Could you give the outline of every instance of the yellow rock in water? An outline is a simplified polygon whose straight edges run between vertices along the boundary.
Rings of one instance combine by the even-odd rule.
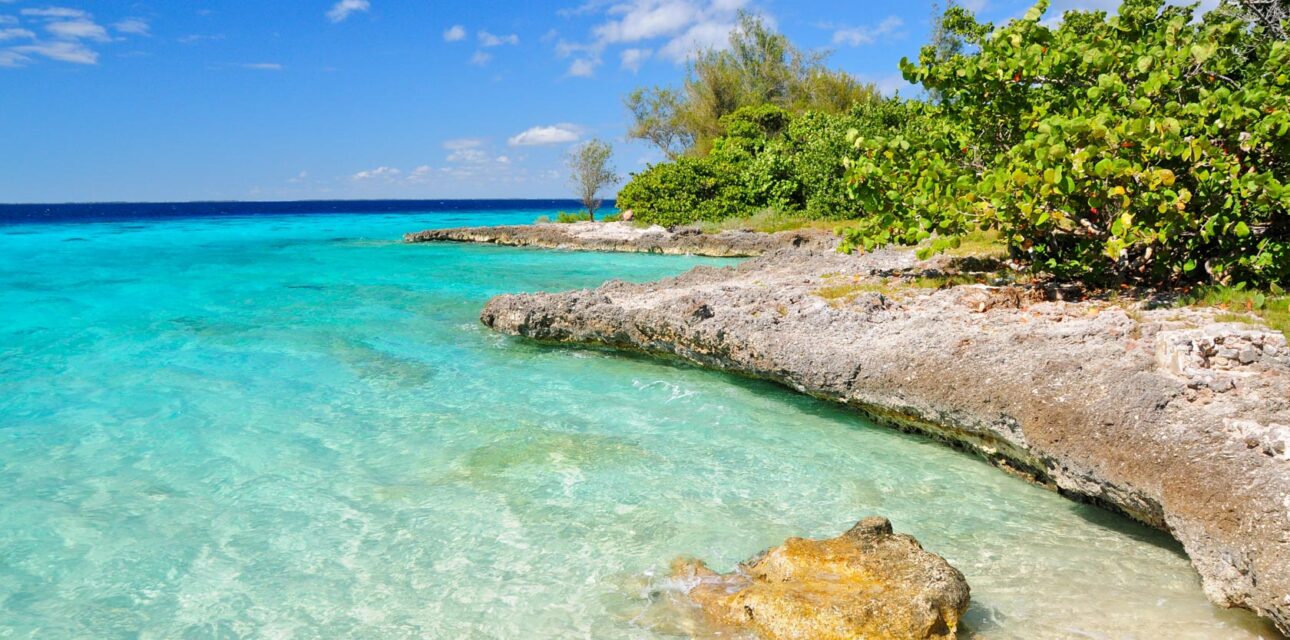
[[[791,539],[742,564],[730,574],[716,574],[700,560],[678,560],[673,567],[674,577],[694,583],[688,596],[719,624],[753,631],[770,640],[855,640],[952,639],[969,601],[969,588],[962,574],[940,556],[924,550],[912,536],[894,534],[887,518],[869,516],[839,537],[825,540]]]

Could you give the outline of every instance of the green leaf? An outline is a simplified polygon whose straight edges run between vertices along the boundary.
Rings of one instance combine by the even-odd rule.
[[[1239,221],[1234,227],[1233,231],[1237,237],[1246,237],[1250,235],[1250,230],[1244,221]]]

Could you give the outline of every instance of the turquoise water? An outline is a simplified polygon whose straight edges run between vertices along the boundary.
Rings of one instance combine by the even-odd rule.
[[[1212,608],[1179,548],[1162,535],[1008,477],[974,458],[921,439],[872,426],[854,415],[766,384],[639,358],[534,345],[488,333],[476,320],[483,302],[497,293],[594,286],[607,278],[649,280],[718,260],[660,256],[566,253],[461,245],[401,245],[400,233],[432,226],[529,221],[533,212],[291,216],[0,227],[0,638],[658,638],[685,635],[665,568],[678,555],[698,555],[720,570],[790,535],[833,536],[866,514],[880,513],[964,570],[974,591],[968,626],[981,638],[1254,638],[1273,634],[1247,614]]]

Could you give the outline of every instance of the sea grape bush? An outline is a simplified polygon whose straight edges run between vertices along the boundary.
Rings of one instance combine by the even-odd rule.
[[[850,148],[847,132],[866,126],[865,114],[881,108],[867,104],[844,116],[811,111],[796,115],[772,104],[744,107],[721,119],[723,134],[713,140],[711,149],[706,156],[682,156],[674,161],[657,164],[632,177],[618,194],[618,207],[633,210],[637,221],[666,226],[747,216],[766,209],[823,219],[854,217],[860,213],[854,200],[848,197],[845,169],[841,161]]]
[[[952,246],[960,233],[981,228],[998,228],[1016,256],[1056,275],[1100,282],[1209,282],[1278,286],[1290,281],[1290,106],[1290,45],[1224,10],[1196,19],[1190,7],[1165,6],[1162,0],[1126,0],[1113,17],[1100,12],[1068,12],[1055,27],[1042,21],[1047,1],[999,29],[975,21],[965,10],[952,8],[944,24],[967,45],[960,53],[946,56],[927,46],[916,63],[902,61],[902,74],[938,97],[937,104],[913,104],[903,130],[854,131],[847,184],[866,216],[844,236],[847,248],[930,241],[929,252]]]

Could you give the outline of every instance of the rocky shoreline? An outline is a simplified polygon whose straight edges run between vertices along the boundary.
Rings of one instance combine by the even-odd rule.
[[[659,226],[639,227],[623,222],[578,222],[523,225],[437,229],[405,234],[403,240],[408,243],[437,242],[467,242],[555,249],[695,255],[719,257],[750,257],[787,247],[827,249],[836,245],[836,239],[826,232],[815,230],[789,231],[771,234],[742,231],[725,231],[714,234],[705,234],[694,228],[667,229]]]
[[[785,233],[746,242],[766,254],[731,268],[699,267],[678,277],[641,285],[612,281],[594,290],[498,296],[481,311],[482,323],[500,332],[545,341],[642,352],[781,383],[799,391],[854,407],[890,426],[922,433],[977,453],[1009,473],[1021,475],[1075,499],[1099,504],[1171,533],[1183,545],[1214,604],[1251,609],[1290,635],[1290,353],[1284,336],[1254,323],[1218,322],[1216,310],[1143,308],[1106,301],[1064,302],[1059,293],[1007,286],[937,286],[937,279],[965,268],[945,257],[919,262],[910,251],[883,251],[861,256],[840,255],[828,235]],[[535,225],[527,227],[470,228],[409,234],[408,241],[452,240],[583,249],[665,252],[654,240],[588,240],[572,232],[578,225]],[[687,239],[691,248],[709,240]]]

